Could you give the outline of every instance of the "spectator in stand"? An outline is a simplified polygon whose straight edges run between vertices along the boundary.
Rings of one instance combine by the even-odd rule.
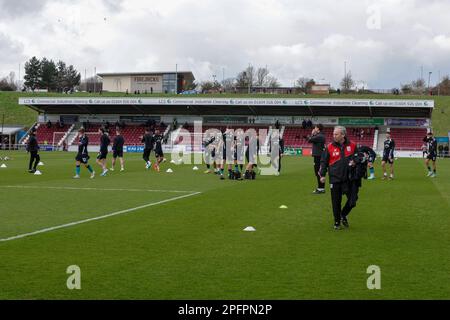
[[[52,124],[50,120],[48,120],[47,125],[46,123],[47,128],[51,128],[52,126]]]
[[[306,129],[307,127],[307,123],[305,119],[303,119],[302,124],[302,129]]]
[[[365,134],[364,129],[361,129],[360,134],[360,139],[362,140],[364,137],[364,132]]]
[[[449,156],[449,145],[445,145],[444,148],[444,156],[447,157]]]
[[[311,120],[310,118],[307,122],[307,127],[308,129],[312,129],[313,125]]]
[[[280,128],[280,124],[278,120],[275,122],[275,129],[279,130]]]

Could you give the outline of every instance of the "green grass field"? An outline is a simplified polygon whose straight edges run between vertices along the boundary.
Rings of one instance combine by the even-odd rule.
[[[323,95],[307,95],[306,98],[332,98],[355,99],[424,99],[428,100],[431,99],[435,101],[435,107],[432,118],[432,126],[437,136],[447,136],[450,129],[450,96],[410,96],[408,95],[402,96],[383,94],[343,94],[341,95],[333,94],[325,96]],[[37,113],[29,108],[18,105],[18,101],[19,97],[28,97],[32,96],[39,97],[74,97],[97,96],[99,94],[76,93],[69,96],[65,94],[49,93],[32,93],[10,92],[0,92],[0,117],[5,114],[5,124],[20,124],[28,127],[37,121]],[[203,95],[199,94],[194,97],[224,97],[243,98],[247,97],[260,98],[264,98],[270,96],[270,98],[291,98],[298,97],[298,95],[273,95],[255,94],[251,95],[231,94],[211,94]],[[113,97],[124,96],[124,93],[104,93],[102,97]],[[161,94],[147,95],[138,95],[138,97],[157,97]],[[176,97],[176,95],[165,95],[172,97]]]
[[[328,187],[326,195],[312,195],[314,184],[311,158],[284,157],[284,171],[280,177],[258,176],[256,181],[221,181],[215,176],[192,170],[193,165],[175,166],[165,162],[162,172],[146,171],[139,154],[126,155],[126,171],[122,173],[115,171],[108,176],[89,179],[87,170],[82,169],[82,178],[74,181],[74,153],[41,153],[43,176],[26,174],[27,156],[24,152],[1,153],[13,157],[0,172],[0,240],[15,236],[147,205],[143,208],[109,217],[8,241],[0,241],[0,299],[450,299],[450,160],[438,160],[438,177],[433,180],[427,177],[422,159],[399,159],[396,163],[396,181],[364,181],[358,205],[350,215],[350,229],[334,231]],[[381,267],[381,290],[367,290],[367,270],[371,264]],[[66,268],[77,264],[81,269],[81,290],[68,290]],[[243,232],[246,226],[254,226],[257,232]],[[378,158],[375,172],[380,178],[380,167]],[[169,166],[175,171],[172,175],[164,172]],[[279,209],[279,205],[287,205],[288,209]]]

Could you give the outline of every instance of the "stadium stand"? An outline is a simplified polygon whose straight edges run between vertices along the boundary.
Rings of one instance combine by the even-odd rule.
[[[69,129],[72,125],[63,125],[60,127],[56,125],[52,125],[51,127],[47,127],[46,123],[41,123],[37,125],[37,127],[36,136],[38,140],[38,143],[44,145],[57,145],[64,135]]]
[[[396,150],[401,150],[420,151],[423,144],[423,139],[426,135],[428,129],[422,128],[391,128],[390,130],[391,136],[394,140],[396,144]]]
[[[305,129],[299,126],[291,127],[291,126],[285,128],[284,134],[285,146],[292,147],[305,148],[311,147],[311,144],[303,137],[310,135],[312,130],[310,129]],[[347,132],[349,139],[359,144],[365,145],[371,147],[374,142],[374,136],[375,128],[362,128],[348,127]],[[327,143],[331,142],[333,138],[333,127],[325,127],[324,131],[326,138]]]

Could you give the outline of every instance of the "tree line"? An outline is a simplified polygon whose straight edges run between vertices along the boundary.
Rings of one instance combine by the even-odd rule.
[[[53,60],[45,58],[45,57],[40,60],[33,56],[30,60],[25,63],[25,71],[24,82],[25,88],[34,91],[37,89],[45,89],[51,92],[67,92],[72,91],[80,84],[81,76],[79,72],[71,65],[68,66],[64,61],[59,61],[55,63]]]

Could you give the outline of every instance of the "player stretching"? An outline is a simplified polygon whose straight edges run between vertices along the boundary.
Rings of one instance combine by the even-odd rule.
[[[211,163],[212,163],[215,173],[217,169],[215,159],[215,148],[214,144],[215,140],[215,136],[214,136],[209,139],[205,141],[204,142],[204,147],[205,159],[207,170],[203,173],[207,174],[211,173]]]
[[[124,164],[123,153],[124,139],[121,133],[120,129],[116,129],[116,136],[114,139],[112,148],[113,152],[113,156],[112,163],[111,171],[114,171],[114,167],[116,162],[116,159],[119,158],[121,166],[121,171],[124,171]]]
[[[425,161],[426,167],[427,165],[428,172],[427,176],[432,178],[436,177],[436,168],[437,148],[437,140],[433,137],[433,133],[429,132],[425,138],[423,140],[427,145],[427,156]],[[430,166],[429,164],[430,160],[432,161],[433,171],[432,171]]]
[[[390,165],[390,173],[389,180],[392,180],[394,177],[394,160],[395,142],[391,137],[389,132],[387,133],[386,134],[386,139],[384,142],[383,158],[382,159],[383,180],[387,179],[386,164],[387,163],[391,164]]]
[[[102,172],[101,176],[106,176],[108,170],[106,166],[106,160],[108,152],[108,147],[110,143],[110,140],[108,135],[105,129],[100,127],[99,132],[101,134],[100,143],[100,151],[98,154],[96,162],[100,165],[103,171]]]
[[[375,174],[374,164],[376,157],[377,156],[375,151],[371,148],[366,146],[362,146],[358,145],[358,151],[364,153],[364,154],[367,159],[368,166],[370,174],[368,178],[368,180],[372,180],[375,179]]]
[[[73,178],[78,179],[80,178],[80,165],[83,164],[88,170],[91,174],[90,178],[93,179],[95,176],[95,172],[92,168],[88,163],[89,158],[90,158],[88,154],[88,148],[89,140],[85,133],[85,129],[84,128],[80,128],[78,132],[79,132],[79,137],[78,152],[76,158],[76,174]]]

